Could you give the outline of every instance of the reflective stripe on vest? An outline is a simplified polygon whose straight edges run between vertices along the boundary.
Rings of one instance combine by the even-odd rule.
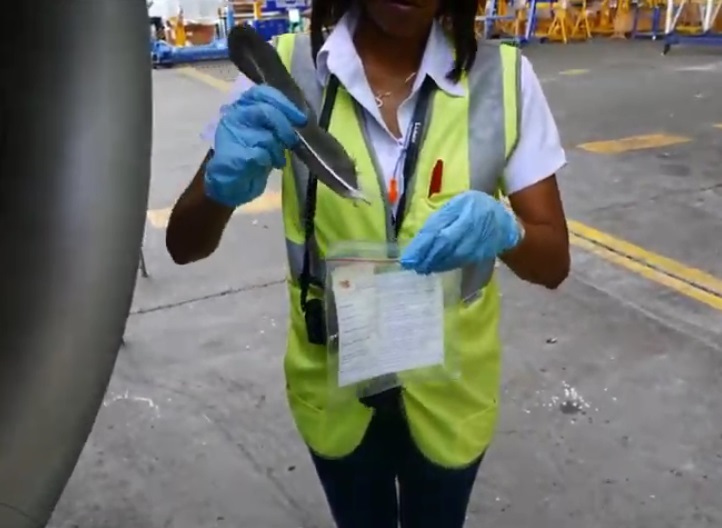
[[[427,132],[418,159],[418,171],[408,187],[407,212],[398,237],[401,244],[410,241],[431,214],[453,196],[472,188],[491,194],[499,192],[501,176],[517,139],[518,49],[481,42],[473,70],[460,81],[468,95],[459,98],[438,90],[432,101]],[[472,268],[465,270],[464,293],[471,296],[467,302],[447,311],[447,350],[452,350],[461,368],[460,378],[421,383],[402,378],[402,403],[412,437],[422,454],[439,465],[456,468],[470,463],[485,450],[492,437],[498,411],[497,400],[500,376],[499,299],[497,282],[494,278],[480,291],[481,280]],[[353,451],[362,440],[373,413],[353,396],[337,398],[329,384],[327,348],[309,344],[299,303],[299,278],[303,253],[303,214],[308,172],[289,155],[282,182],[284,223],[291,275],[289,280],[290,322],[285,367],[290,408],[302,437],[314,452],[328,458],[342,457]],[[360,181],[372,203],[354,206],[320,184],[317,193],[316,237],[312,242],[314,276],[323,277],[323,255],[333,243],[348,240],[386,242],[391,232],[383,178],[376,169],[356,104],[341,86],[329,128],[357,163]],[[293,34],[278,38],[278,53],[315,108],[320,107],[322,89],[312,62],[308,35]],[[444,155],[445,178],[441,193],[431,200],[426,195],[431,171],[438,155]]]
[[[469,104],[469,123],[484,123],[484,126],[469,127],[469,143],[475,146],[469,151],[470,184],[468,188],[493,194],[502,190],[500,176],[508,158],[516,144],[516,133],[520,114],[516,107],[518,98],[514,93],[519,91],[518,59],[515,68],[502,68],[502,54],[518,54],[516,48],[480,41],[478,49],[477,58],[468,76]],[[312,108],[318,115],[324,94],[311,56],[310,39],[308,34],[281,35],[277,44],[281,57],[287,57],[290,72],[305,94]],[[488,281],[493,269],[494,262],[486,262],[465,267],[462,278],[462,298],[469,302]],[[305,165],[292,156],[290,162],[294,176],[299,216],[303,219],[309,173]],[[289,267],[292,279],[298,280],[302,269],[304,245],[302,240],[291,240],[286,238]],[[323,283],[325,278],[325,267],[316,243],[311,240],[311,275]],[[515,86],[516,90],[504,90],[505,82]],[[506,115],[510,110],[514,113],[511,119],[513,126],[507,126],[511,116]]]

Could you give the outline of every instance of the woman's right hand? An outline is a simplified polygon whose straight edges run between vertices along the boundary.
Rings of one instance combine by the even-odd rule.
[[[264,192],[271,169],[285,167],[285,150],[293,148],[299,142],[294,127],[306,125],[307,116],[278,90],[265,85],[257,85],[247,90],[226,111],[220,120],[215,135],[213,156],[207,163],[204,181],[205,194],[211,199],[228,207],[234,208],[254,200]]]

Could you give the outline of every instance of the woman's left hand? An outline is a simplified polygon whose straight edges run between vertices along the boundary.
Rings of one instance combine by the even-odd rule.
[[[404,250],[400,260],[403,267],[424,274],[447,271],[469,264],[495,258],[502,253],[511,249],[519,244],[523,236],[523,231],[514,214],[492,196],[479,191],[467,191],[452,198],[429,217],[421,229]]]

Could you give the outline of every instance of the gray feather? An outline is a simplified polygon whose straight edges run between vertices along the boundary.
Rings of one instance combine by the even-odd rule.
[[[267,42],[249,25],[243,24],[233,28],[228,37],[229,56],[234,65],[245,75],[256,84],[266,84],[277,89],[305,113],[311,109],[302,91],[295,82],[283,64],[274,47]]]
[[[249,25],[238,25],[228,35],[229,53],[231,60],[241,73],[257,84],[265,84],[278,90],[306,114],[309,119],[307,126],[295,129],[300,139],[299,144],[293,151],[297,158],[308,167],[309,171],[332,190],[343,197],[358,200],[366,200],[358,187],[358,178],[355,165],[341,144],[331,135],[318,126],[315,114],[304,95],[283,64],[275,49],[267,42]]]
[[[336,139],[314,123],[302,128],[297,129],[297,133],[301,141],[293,151],[300,161],[306,165],[311,173],[315,174],[332,190],[342,196],[354,199],[366,200],[357,186],[357,173],[355,164]],[[328,175],[332,177],[324,179],[320,175]]]

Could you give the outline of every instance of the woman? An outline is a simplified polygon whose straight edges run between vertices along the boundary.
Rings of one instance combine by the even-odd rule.
[[[281,35],[276,49],[323,121],[357,162],[362,185],[372,204],[352,206],[315,181],[287,151],[297,143],[292,127],[304,125],[307,117],[275,90],[239,79],[231,105],[224,107],[209,154],[174,209],[167,232],[167,248],[176,262],[186,263],[205,258],[214,251],[233,209],[263,194],[270,169],[283,168],[283,213],[289,260],[290,326],[285,366],[289,404],[300,432],[310,451],[338,528],[345,528],[449,528],[461,528],[478,468],[492,436],[497,414],[500,364],[499,297],[496,280],[484,278],[483,265],[498,257],[521,279],[554,289],[567,277],[570,264],[567,229],[555,174],[566,162],[555,124],[532,67],[513,47],[476,42],[474,27],[477,0],[315,0],[310,35]],[[433,384],[406,383],[401,390],[330,406],[323,329],[317,324],[323,257],[330,245],[343,240],[397,240],[404,248],[401,264],[422,274],[457,268],[463,269],[463,301],[457,309],[460,326],[450,343],[461,357],[461,377]],[[494,198],[501,190],[508,196],[509,208]],[[439,164],[443,167],[443,181],[433,180]],[[307,221],[315,199],[315,221]]]

